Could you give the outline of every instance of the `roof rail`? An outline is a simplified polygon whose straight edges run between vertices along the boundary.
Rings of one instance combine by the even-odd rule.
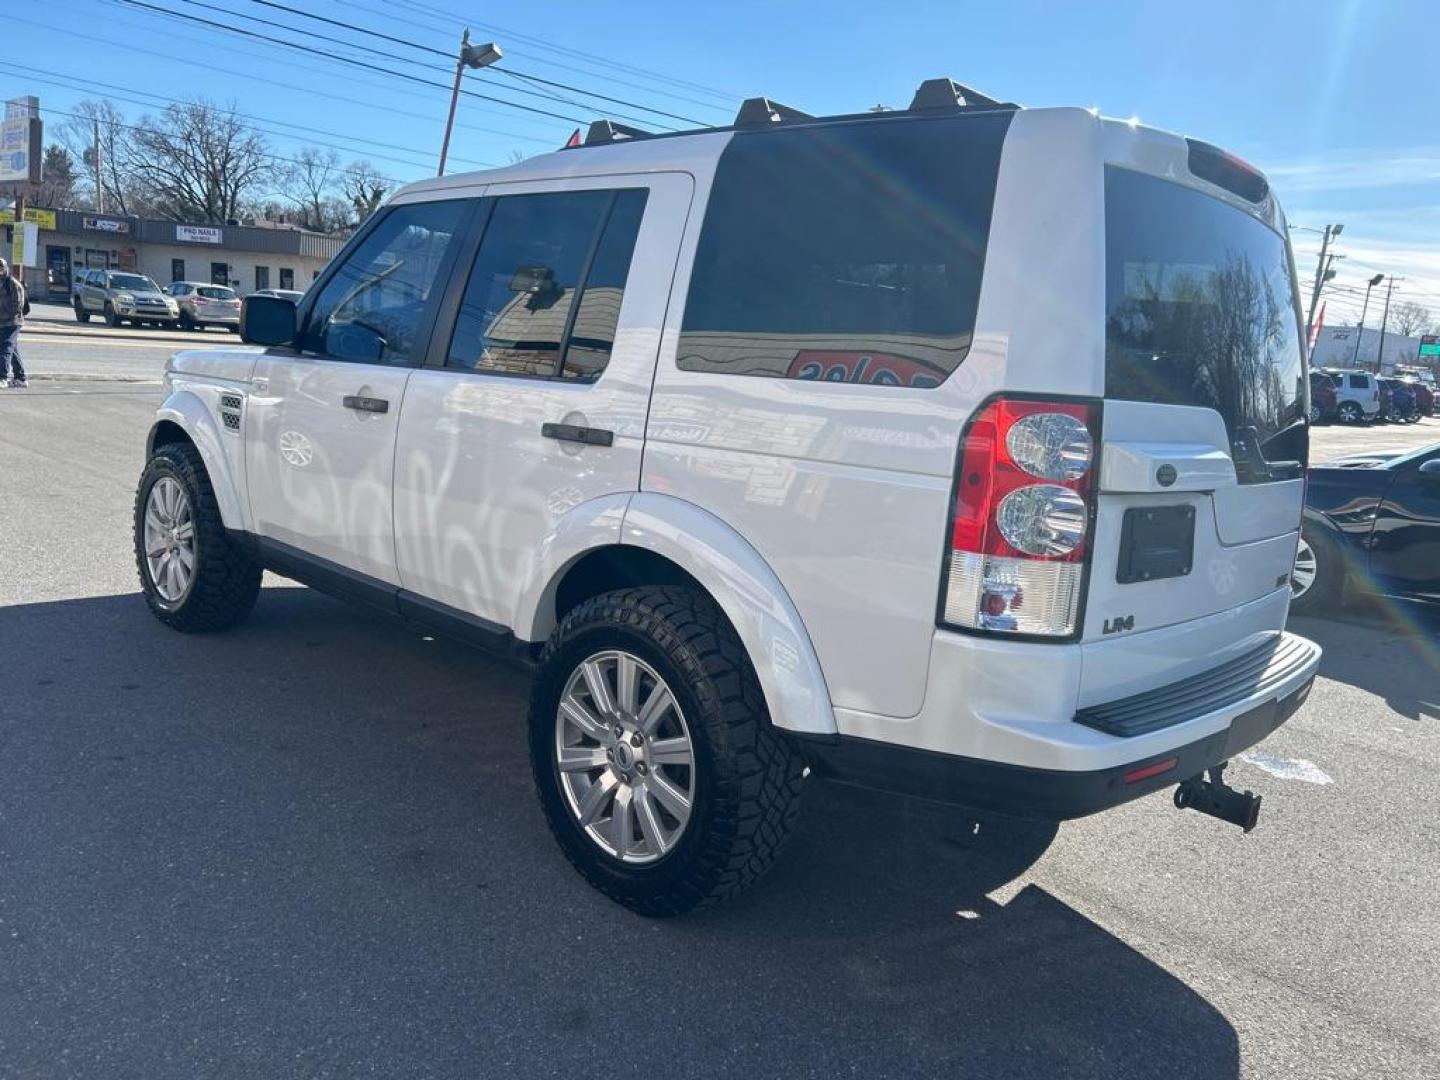
[[[648,137],[653,133],[619,124],[609,120],[597,120],[590,124],[583,146],[592,146]]]
[[[789,121],[814,120],[813,116],[762,97],[757,97],[744,100],[734,122],[734,127],[766,126]]]
[[[1018,108],[1012,103],[1003,103],[964,85],[947,78],[925,80],[918,88],[909,106],[909,111],[952,110],[969,107],[991,107]]]

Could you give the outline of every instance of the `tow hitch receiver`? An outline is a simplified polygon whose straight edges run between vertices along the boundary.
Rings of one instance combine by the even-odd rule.
[[[1240,826],[1246,834],[1253,830],[1257,824],[1262,798],[1249,791],[1239,792],[1224,783],[1222,776],[1229,762],[1223,762],[1208,770],[1208,780],[1201,774],[1181,782],[1174,794],[1174,805],[1180,809],[1191,808],[1219,819]]]

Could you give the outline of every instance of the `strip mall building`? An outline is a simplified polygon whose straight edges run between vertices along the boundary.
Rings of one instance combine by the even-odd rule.
[[[202,281],[229,285],[243,295],[261,288],[305,289],[343,245],[343,238],[317,234],[287,226],[200,226],[86,211],[27,209],[24,217],[38,226],[35,254],[26,258],[25,283],[33,297],[68,302],[74,274],[86,269],[123,269],[143,273],[162,285],[179,280]],[[7,257],[14,249],[13,212],[0,213]]]

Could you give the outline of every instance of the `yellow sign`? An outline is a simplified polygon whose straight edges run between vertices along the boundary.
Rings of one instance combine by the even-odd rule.
[[[24,221],[37,224],[42,228],[51,231],[55,231],[57,227],[56,214],[54,210],[31,208],[27,208],[24,212]],[[0,225],[14,223],[14,210],[0,210]]]

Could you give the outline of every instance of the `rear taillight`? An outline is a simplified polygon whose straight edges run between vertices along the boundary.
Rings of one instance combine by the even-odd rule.
[[[952,518],[948,571],[943,587],[941,623],[960,629],[1059,638],[1075,633],[1092,526],[1098,438],[1098,403],[997,398],[984,405],[968,427],[962,443]]]

